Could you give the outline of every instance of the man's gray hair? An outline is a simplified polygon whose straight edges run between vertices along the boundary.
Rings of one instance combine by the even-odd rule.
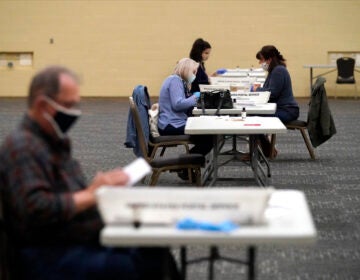
[[[69,69],[62,66],[58,66],[50,66],[45,68],[36,74],[33,78],[30,85],[28,95],[28,108],[32,107],[35,99],[39,96],[43,95],[48,97],[55,100],[60,91],[60,75],[65,74],[71,76],[74,80],[78,82],[79,80],[77,75]]]

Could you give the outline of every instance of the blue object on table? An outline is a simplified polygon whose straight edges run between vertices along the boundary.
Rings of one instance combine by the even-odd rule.
[[[221,69],[216,70],[216,73],[220,75],[226,73],[227,71],[227,69],[223,68],[219,68]]]
[[[219,223],[215,223],[203,221],[195,220],[190,218],[186,218],[179,221],[178,222],[176,226],[178,229],[185,230],[199,230],[210,231],[225,232],[229,232],[234,230],[240,227],[236,224],[230,221],[226,221]]]
[[[200,92],[195,92],[192,94],[196,96],[196,98],[200,98]]]

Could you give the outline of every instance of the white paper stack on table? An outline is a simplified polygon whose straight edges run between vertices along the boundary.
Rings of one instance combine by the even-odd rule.
[[[237,105],[245,105],[243,104],[252,105],[257,105],[264,104],[268,103],[270,97],[270,93],[269,91],[259,92],[252,92],[239,90],[235,92],[230,93],[233,100],[235,100],[235,102],[234,106]]]

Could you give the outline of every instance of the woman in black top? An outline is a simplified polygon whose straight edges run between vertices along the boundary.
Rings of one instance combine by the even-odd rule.
[[[191,85],[191,89],[190,91],[191,93],[198,92],[200,91],[199,84],[209,84],[209,78],[206,72],[204,62],[209,58],[211,50],[211,46],[208,42],[203,40],[204,39],[198,38],[193,44],[192,48],[190,52],[190,58],[199,63],[200,64],[196,75],[196,78]]]

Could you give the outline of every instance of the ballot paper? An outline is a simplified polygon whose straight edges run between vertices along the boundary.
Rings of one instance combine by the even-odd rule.
[[[141,158],[138,158],[123,168],[123,171],[129,176],[129,180],[127,184],[127,186],[132,186],[138,182],[147,175],[151,172],[151,168],[149,164],[147,163],[145,159]]]

